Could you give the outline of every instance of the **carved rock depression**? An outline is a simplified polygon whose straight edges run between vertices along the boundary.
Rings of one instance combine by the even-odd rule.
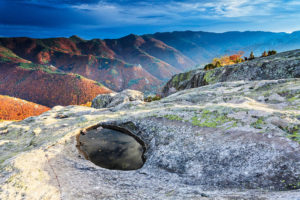
[[[109,169],[120,170],[135,170],[141,168],[145,162],[144,155],[145,148],[141,141],[139,141],[125,130],[121,130],[116,127],[105,127],[99,126],[97,127],[93,127],[81,133],[78,139],[79,143],[79,147],[80,151],[84,154],[86,158],[95,164],[101,167]]]

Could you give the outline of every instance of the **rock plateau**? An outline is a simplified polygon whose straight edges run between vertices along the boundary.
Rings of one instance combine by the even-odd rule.
[[[116,199],[250,199],[267,199],[300,200],[300,146],[299,142],[300,112],[300,79],[283,79],[281,80],[269,80],[222,82],[180,91],[161,100],[148,103],[132,101],[123,102],[115,107],[97,109],[78,106],[61,107],[57,106],[37,117],[31,117],[19,122],[5,122],[0,124],[0,199]],[[146,151],[145,155],[146,161],[142,168],[131,171],[109,170],[97,166],[85,158],[77,148],[80,132],[94,125],[120,127],[127,130],[145,143]]]

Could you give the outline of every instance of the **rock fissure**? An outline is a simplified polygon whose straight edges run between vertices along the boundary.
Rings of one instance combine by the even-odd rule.
[[[60,200],[62,200],[62,195],[61,186],[58,176],[50,162],[49,157],[48,159],[48,154],[45,154],[45,157],[50,168],[52,172],[57,183],[58,188],[60,197]]]

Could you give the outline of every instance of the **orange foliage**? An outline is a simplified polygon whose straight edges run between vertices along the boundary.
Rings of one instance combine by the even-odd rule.
[[[50,108],[43,106],[30,102],[20,99],[7,96],[0,95],[0,120],[22,120],[28,117],[32,116],[36,116],[41,114],[44,112],[48,111]]]
[[[18,56],[31,61],[31,63],[52,65],[63,71],[79,74],[89,79],[100,82],[109,81],[106,86],[115,91],[121,91],[127,88],[146,91],[152,90],[162,83],[160,79],[170,78],[175,73],[181,72],[168,64],[169,62],[177,68],[186,68],[193,65],[182,56],[177,57],[177,53],[172,49],[163,43],[154,39],[144,41],[143,37],[135,36],[131,36],[127,38],[112,40],[109,41],[97,39],[83,41],[83,40],[75,36],[68,38],[35,39],[29,38],[0,38],[1,45],[9,49],[13,52],[17,52]],[[144,67],[132,67],[126,63],[139,63]],[[153,56],[146,54],[139,50],[140,47],[150,52]],[[167,62],[163,62],[160,58],[165,58]],[[113,73],[112,69],[118,72],[119,73]]]
[[[220,58],[214,58],[213,60],[213,64],[216,65],[218,61],[219,62],[221,66],[231,65],[234,64],[238,63],[243,62],[242,55],[245,53],[243,52],[237,52],[239,53],[228,56],[223,56]]]
[[[241,51],[236,54],[235,54],[228,56],[223,56],[220,58],[214,58],[212,62],[212,63],[207,64],[204,68],[205,70],[209,70],[214,69],[216,68],[225,66],[240,63],[245,61],[242,59],[242,55],[245,53]]]
[[[51,107],[58,105],[66,106],[69,105],[79,105],[85,103],[94,99],[97,95],[105,93],[111,93],[111,90],[103,86],[98,84],[94,81],[84,78],[74,74],[70,74],[48,73],[41,70],[30,70],[21,68],[7,64],[8,65],[3,64],[0,69],[0,93],[6,95],[13,96],[46,106]]]
[[[92,103],[93,102],[88,102],[84,104],[79,105],[82,106],[91,107]]]

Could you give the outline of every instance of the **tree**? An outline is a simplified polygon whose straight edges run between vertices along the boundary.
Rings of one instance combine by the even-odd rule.
[[[274,55],[278,52],[274,50],[270,50],[272,51],[268,51],[268,56],[273,55]]]
[[[251,51],[250,55],[249,60],[251,60],[255,58],[254,53]]]
[[[261,57],[267,57],[268,55],[266,51],[263,52]]]
[[[205,65],[204,70],[207,70],[205,71],[210,70],[215,68],[215,67],[212,63],[208,63],[210,64]]]
[[[242,57],[244,52],[240,51],[236,54],[235,54],[228,56],[226,55],[219,58],[214,58],[212,62],[204,66],[204,70],[209,70],[217,68],[235,64],[240,63],[245,61]],[[247,60],[247,57],[244,58]]]
[[[244,61],[241,57],[242,57],[242,54],[234,54],[230,56],[229,55],[229,60],[227,64],[236,63],[234,64],[239,63],[240,63]]]
[[[218,66],[216,65],[221,65],[221,59],[219,58],[214,58],[212,64],[216,67]],[[220,64],[217,64],[218,63]]]
[[[215,66],[217,68],[222,66],[220,61],[218,61],[220,60],[216,61]]]

